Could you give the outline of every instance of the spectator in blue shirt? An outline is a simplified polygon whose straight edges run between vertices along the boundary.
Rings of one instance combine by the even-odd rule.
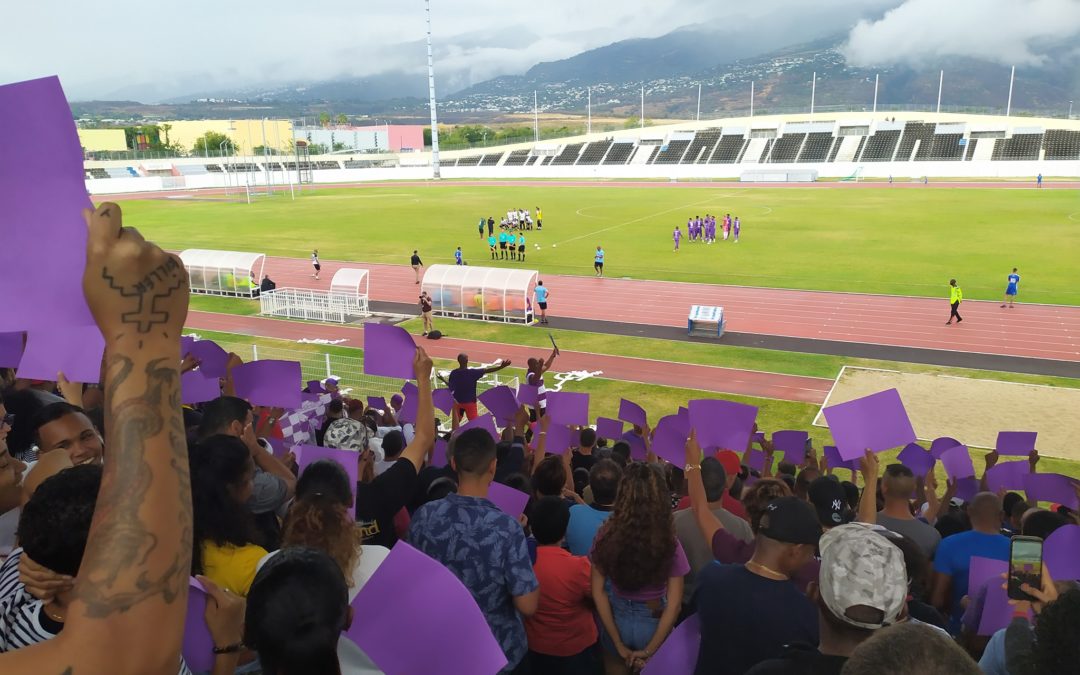
[[[573,555],[587,555],[590,551],[596,534],[602,524],[610,517],[623,471],[617,463],[609,459],[601,459],[594,464],[589,473],[589,483],[592,493],[593,503],[588,505],[576,504],[570,508],[570,519],[566,534],[566,546]]]
[[[509,661],[502,674],[527,670],[527,639],[522,616],[531,616],[537,611],[539,596],[539,585],[531,564],[524,533],[520,524],[486,498],[496,470],[497,456],[494,440],[484,429],[471,429],[460,434],[451,445],[451,464],[458,475],[458,491],[439,500],[425,504],[414,513],[409,532],[409,541],[422,552],[439,561],[456,575],[473,595]]]
[[[454,255],[455,257],[456,265],[463,265],[463,256],[462,251],[460,246],[458,246],[455,251]]]

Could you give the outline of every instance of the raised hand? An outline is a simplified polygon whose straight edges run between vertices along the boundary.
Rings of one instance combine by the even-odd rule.
[[[702,451],[696,437],[696,430],[691,429],[690,434],[685,446],[685,459],[686,465],[699,465],[702,459]]]
[[[83,402],[83,389],[82,384],[70,382],[66,377],[63,372],[57,372],[57,387],[60,392],[62,397],[69,403],[82,408]]]
[[[985,469],[988,470],[994,467],[997,463],[1000,458],[1000,456],[996,449],[986,454],[984,458],[985,462]]]
[[[418,347],[414,357],[414,371],[417,381],[422,381],[430,383],[430,379],[432,370],[432,359],[422,347]]]
[[[877,478],[879,474],[879,461],[877,455],[868,449],[860,459],[860,472],[863,476],[865,482]]]

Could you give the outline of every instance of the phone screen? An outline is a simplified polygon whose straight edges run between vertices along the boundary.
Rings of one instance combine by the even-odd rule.
[[[1031,596],[1021,590],[1020,586],[1025,583],[1034,588],[1040,588],[1042,583],[1042,563],[1043,543],[1041,539],[1024,537],[1013,537],[1011,544],[1009,566],[1008,597],[1021,600],[1032,600]]]

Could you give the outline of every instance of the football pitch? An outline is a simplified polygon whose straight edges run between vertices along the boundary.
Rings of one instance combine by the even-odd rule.
[[[957,278],[969,299],[1000,299],[1008,272],[1017,266],[1022,276],[1020,301],[1080,305],[1080,195],[1071,190],[872,187],[859,189],[745,188],[736,183],[688,189],[645,187],[478,186],[404,183],[392,186],[309,190],[291,201],[287,191],[246,204],[223,201],[170,199],[124,201],[125,221],[169,249],[200,248],[253,251],[282,256],[307,257],[316,247],[323,259],[406,264],[413,249],[418,249],[426,264],[452,262],[454,247],[461,246],[468,264],[522,266],[553,274],[592,274],[592,254],[598,244],[606,251],[606,276],[768,287],[941,297],[950,278]],[[478,219],[539,206],[543,211],[544,230],[527,232],[526,262],[490,261],[486,240],[478,235]],[[707,215],[741,217],[741,242],[691,243],[684,235],[680,253],[673,253],[672,230],[678,224],[685,234],[687,218]]]

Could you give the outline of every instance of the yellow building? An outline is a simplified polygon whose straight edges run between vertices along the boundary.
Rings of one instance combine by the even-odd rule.
[[[236,145],[238,154],[252,154],[253,148],[265,145],[283,152],[289,150],[292,137],[292,122],[288,120],[256,120],[172,120],[159,123],[159,128],[169,124],[168,135],[169,141],[180,145],[192,154],[203,154],[203,147],[195,148],[197,140],[203,137],[206,132],[211,131],[227,135]],[[165,134],[164,128],[161,133],[161,141],[165,142]],[[215,152],[217,148],[210,148],[210,152]]]
[[[122,151],[127,150],[124,130],[119,128],[97,129],[81,129],[77,130],[81,145],[86,152]]]

